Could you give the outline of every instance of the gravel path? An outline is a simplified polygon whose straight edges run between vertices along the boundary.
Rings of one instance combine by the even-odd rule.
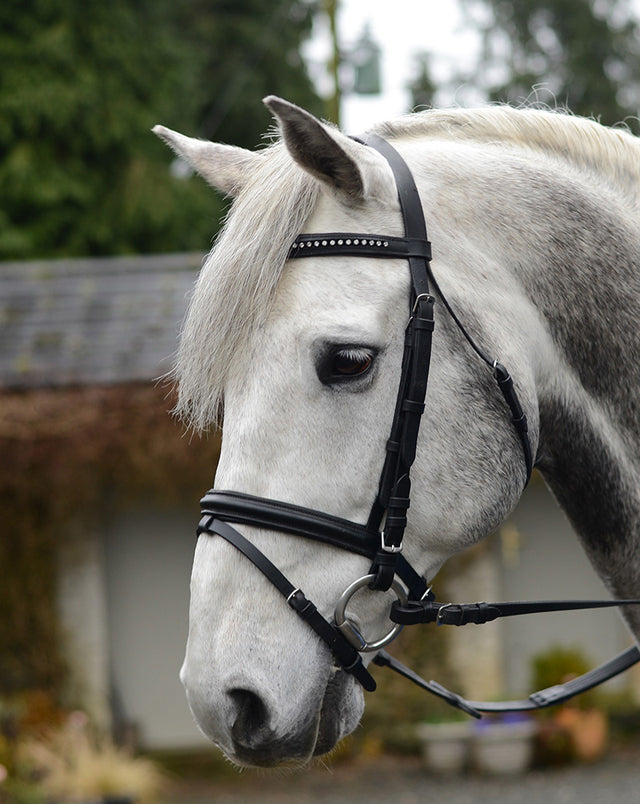
[[[371,765],[342,766],[332,769],[317,768],[300,772],[247,773],[219,785],[185,785],[164,804],[306,804],[424,804],[432,802],[439,804],[586,804],[640,804],[640,750],[617,755],[590,766],[577,766],[548,770],[536,770],[514,777],[491,777],[469,774],[454,778],[439,778],[428,774],[417,760],[397,760],[386,757]]]

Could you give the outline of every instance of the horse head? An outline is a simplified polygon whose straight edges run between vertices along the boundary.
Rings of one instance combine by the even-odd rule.
[[[213,425],[221,414],[224,434],[214,488],[288,503],[365,526],[376,497],[401,381],[406,324],[412,313],[411,282],[406,260],[396,256],[378,259],[350,254],[289,259],[291,244],[300,233],[363,232],[401,239],[405,234],[394,173],[382,154],[283,100],[270,98],[265,101],[278,120],[282,139],[257,153],[188,138],[158,126],[155,131],[212,185],[235,198],[231,213],[200,275],[183,330],[177,372],[180,385],[179,409],[198,429]],[[197,543],[192,576],[188,642],[181,676],[191,709],[200,727],[235,763],[257,765],[303,762],[330,749],[357,726],[365,706],[362,687],[252,563],[224,539],[203,533]],[[515,506],[527,478],[521,444],[492,376],[436,297],[436,321],[426,401],[412,474],[413,487],[403,552],[416,571],[430,580],[448,557],[493,531]],[[456,150],[437,140],[429,147],[409,136],[393,142],[411,166],[434,244],[433,270],[456,308],[484,345],[509,365],[529,420],[532,444],[537,444],[537,409],[532,377],[532,351],[544,348],[544,339],[526,347],[525,330],[536,331],[536,312],[513,276],[485,248],[487,223],[474,208]],[[304,593],[330,622],[338,599],[352,582],[369,574],[371,562],[366,556],[263,526],[241,525],[241,533]],[[388,631],[391,593],[364,588],[349,601],[349,622],[371,641]],[[496,199],[498,225],[509,203]]]

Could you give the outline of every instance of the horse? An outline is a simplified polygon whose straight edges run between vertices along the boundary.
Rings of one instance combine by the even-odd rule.
[[[517,505],[528,476],[522,445],[490,370],[469,345],[478,344],[508,368],[529,428],[527,435],[536,467],[570,519],[594,568],[615,597],[632,597],[640,585],[640,198],[640,141],[624,129],[555,111],[497,105],[474,109],[427,110],[376,125],[371,133],[392,145],[412,174],[433,247],[431,270],[439,288],[433,299],[435,326],[424,409],[412,472],[413,489],[402,553],[421,576],[430,581],[449,557],[493,533]],[[364,526],[376,497],[400,381],[412,286],[406,259],[396,255],[375,259],[355,253],[291,258],[295,238],[319,233],[362,232],[400,240],[406,236],[393,167],[377,149],[273,95],[265,100],[280,129],[269,145],[255,151],[190,138],[158,125],[153,131],[210,184],[234,199],[228,217],[199,275],[181,333],[175,374],[179,385],[177,411],[198,431],[224,424],[215,488],[313,511]],[[203,531],[197,541],[192,573],[188,642],[180,676],[197,726],[237,765],[302,764],[329,751],[358,725],[365,705],[362,686],[312,628],[294,613],[272,582],[228,540]],[[243,537],[296,587],[288,602],[302,589],[326,621],[353,579],[369,578],[371,561],[364,555],[258,523],[241,527]],[[362,586],[349,602],[349,619],[359,634],[376,635],[388,630],[390,595]],[[640,637],[640,612],[628,606],[622,612],[634,637]],[[364,669],[372,654],[362,653]]]

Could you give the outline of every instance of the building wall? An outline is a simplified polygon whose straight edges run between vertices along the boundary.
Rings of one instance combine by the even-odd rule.
[[[107,630],[108,602],[104,571],[104,558],[102,534],[96,529],[75,528],[71,522],[57,558],[60,566],[58,594],[59,617],[64,626],[65,647],[73,678],[72,698],[81,700],[93,723],[104,729],[111,727],[111,711],[109,703],[110,676],[109,671],[109,640]]]
[[[517,508],[498,534],[489,538],[488,542],[473,549],[451,559],[446,566],[447,578],[446,590],[451,600],[458,602],[560,599],[607,599],[611,597],[589,563],[570,524],[541,479],[534,475]],[[556,646],[579,649],[594,666],[608,660],[631,644],[631,639],[617,611],[612,609],[529,615],[502,619],[485,625],[453,628],[450,634],[450,656],[466,696],[477,701],[504,697],[521,698],[534,691],[530,684],[533,657]],[[638,686],[638,673],[629,672],[608,683]],[[433,589],[438,593],[438,581],[436,577]]]
[[[189,580],[195,542],[195,528],[198,516],[196,500],[192,510],[160,509],[156,506],[134,509],[119,515],[110,522],[105,535],[105,574],[108,603],[108,627],[112,704],[117,726],[132,724],[136,728],[142,745],[151,748],[187,748],[207,744],[192,719],[178,675],[185,649],[188,626]]]
[[[504,600],[531,599],[610,599],[610,595],[591,566],[568,520],[539,478],[530,485],[496,545],[501,568],[501,593]],[[528,690],[531,657],[553,645],[579,648],[595,665],[604,662],[630,645],[632,640],[617,611],[610,609],[534,615],[504,619],[503,626],[504,664],[509,693],[520,694]],[[629,673],[619,678],[622,683],[629,682]]]

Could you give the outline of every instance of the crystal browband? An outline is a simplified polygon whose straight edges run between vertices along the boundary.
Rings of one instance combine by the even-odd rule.
[[[401,258],[416,257],[431,260],[431,247],[429,242],[423,239],[415,238],[404,238],[381,235],[368,235],[352,233],[324,233],[319,236],[313,233],[298,236],[291,246],[288,258],[320,256],[328,254],[388,258],[396,257]]]

